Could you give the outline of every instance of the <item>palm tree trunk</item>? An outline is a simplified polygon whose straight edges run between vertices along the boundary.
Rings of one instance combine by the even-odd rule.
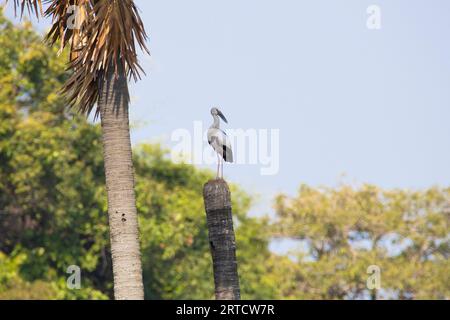
[[[114,281],[114,295],[117,300],[131,299],[140,300],[144,298],[138,224],[134,185],[134,177],[129,127],[129,98],[127,78],[123,71],[119,69],[119,77],[114,76],[114,68],[110,68],[100,88],[99,106],[101,119],[103,142],[104,162],[108,203],[108,209]]]
[[[231,200],[230,191],[226,182],[222,179],[212,180],[205,184],[203,192],[209,235],[210,246],[212,257],[216,300],[240,300],[240,290],[238,273],[237,269],[236,248],[235,236],[233,226]]]

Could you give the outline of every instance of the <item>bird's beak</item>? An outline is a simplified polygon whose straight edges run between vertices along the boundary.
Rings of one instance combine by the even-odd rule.
[[[223,114],[220,110],[218,110],[218,114],[223,121],[228,124],[228,122],[224,115]]]

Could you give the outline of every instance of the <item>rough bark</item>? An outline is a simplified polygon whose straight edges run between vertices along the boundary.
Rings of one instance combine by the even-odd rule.
[[[212,256],[215,287],[215,295],[217,300],[240,300],[240,291],[237,267],[235,234],[234,233],[232,216],[231,197],[229,188],[226,182],[221,179],[209,181],[204,187],[203,193],[209,234],[210,247]]]
[[[99,103],[103,140],[104,161],[108,202],[108,209],[114,281],[114,294],[116,300],[140,300],[144,298],[138,224],[134,185],[134,177],[130,137],[128,107],[129,109],[129,97],[127,79],[123,72],[119,68],[119,77],[115,77],[113,72],[109,72],[101,85]]]

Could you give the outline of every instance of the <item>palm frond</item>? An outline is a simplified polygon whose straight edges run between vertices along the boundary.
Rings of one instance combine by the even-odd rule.
[[[46,37],[47,41],[52,45],[59,41],[60,53],[65,48],[67,44],[70,44],[70,61],[74,60],[77,56],[77,53],[81,50],[83,43],[86,43],[86,38],[87,34],[84,31],[88,22],[88,16],[92,9],[94,0],[47,0],[51,2],[44,15],[52,18],[52,26]]]
[[[144,72],[137,59],[136,42],[144,52],[149,53],[145,43],[147,38],[143,23],[133,0],[13,0],[15,12],[18,8],[22,15],[24,11],[44,15],[52,18],[52,26],[46,38],[51,45],[58,43],[61,51],[70,45],[70,59],[68,68],[72,73],[62,90],[68,99],[70,106],[76,107],[83,113],[89,114],[93,109],[99,98],[99,86],[110,69],[113,68],[115,76],[119,75],[119,70],[136,81],[140,78],[140,74]],[[50,3],[47,9],[43,14],[42,2]]]
[[[16,16],[18,8],[20,11],[20,16],[22,17],[25,10],[27,10],[30,17],[32,13],[35,13],[37,19],[40,15],[44,15],[43,14],[42,0],[13,0],[14,4],[14,11]],[[5,0],[7,4],[9,0]]]
[[[60,47],[64,48],[69,42],[71,46],[71,59],[69,67],[73,72],[63,88],[63,92],[67,97],[71,106],[77,107],[83,113],[89,114],[97,103],[99,95],[99,84],[112,67],[117,78],[119,70],[124,70],[128,76],[137,81],[143,71],[138,61],[135,43],[137,42],[142,51],[149,52],[145,43],[147,36],[134,1],[130,0],[70,0],[58,1],[54,0],[45,14],[54,16],[54,24],[47,38],[53,43],[60,41]],[[82,7],[79,29],[75,31],[67,28],[67,9],[73,2]]]

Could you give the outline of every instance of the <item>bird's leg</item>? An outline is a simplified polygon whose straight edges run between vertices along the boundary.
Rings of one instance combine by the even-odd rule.
[[[220,178],[223,179],[223,160],[221,156],[220,159]]]
[[[218,162],[217,165],[217,170],[216,179],[219,179],[219,175],[220,163],[220,158],[218,153],[217,155]]]

